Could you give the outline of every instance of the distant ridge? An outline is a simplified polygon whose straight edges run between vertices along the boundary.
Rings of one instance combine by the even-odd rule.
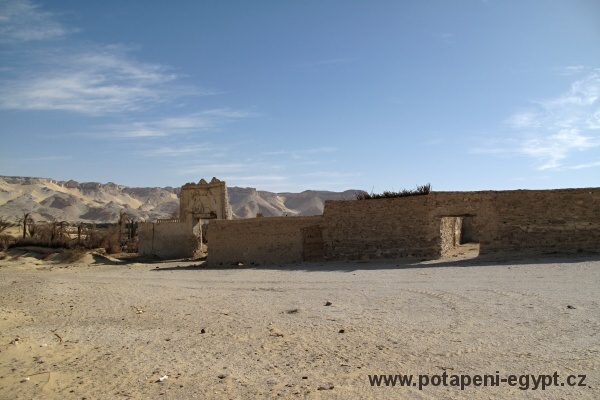
[[[15,222],[27,211],[36,222],[57,220],[70,222],[113,223],[118,220],[120,211],[124,210],[138,220],[150,221],[161,218],[169,218],[178,212],[179,206],[178,194],[181,188],[167,187],[130,187],[113,183],[79,182],[73,180],[59,181],[48,178],[0,176],[0,217]],[[253,218],[259,213],[266,217],[271,216],[322,215],[325,200],[355,199],[357,190],[349,190],[342,192],[318,191],[309,190],[299,193],[278,193],[259,191],[254,188],[228,187],[228,194],[235,218]]]

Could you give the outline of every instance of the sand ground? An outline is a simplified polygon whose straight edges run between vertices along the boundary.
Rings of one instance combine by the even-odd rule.
[[[533,399],[600,399],[600,258],[552,258],[512,261],[453,258],[434,262],[400,264],[393,262],[303,264],[208,268],[200,262],[136,263],[113,264],[106,259],[90,256],[75,264],[59,264],[14,252],[0,262],[0,399],[187,399],[310,398],[355,399],[384,398],[430,399],[512,398]],[[450,374],[552,374],[557,371],[562,382],[569,375],[586,375],[585,387],[554,387],[524,391],[504,383],[497,387],[405,387],[371,387],[368,374]]]

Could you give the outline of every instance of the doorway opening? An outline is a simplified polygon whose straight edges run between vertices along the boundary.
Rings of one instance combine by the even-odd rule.
[[[303,261],[316,262],[323,261],[324,257],[324,243],[322,229],[320,226],[316,225],[302,229],[302,253]]]
[[[478,257],[480,249],[476,217],[475,215],[466,214],[464,215],[459,215],[443,216],[441,219],[440,231],[441,245],[441,258],[453,258],[466,259]]]

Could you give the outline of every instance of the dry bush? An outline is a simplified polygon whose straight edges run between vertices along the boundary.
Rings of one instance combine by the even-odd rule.
[[[8,248],[18,240],[14,237],[10,235],[6,234],[2,234],[1,236],[0,234],[0,251],[2,251]]]
[[[0,234],[1,234],[6,230],[11,227],[15,226],[15,224],[6,220],[5,219],[0,217]]]
[[[392,191],[385,191],[381,194],[368,193],[365,191],[358,192],[355,199],[359,200],[367,200],[389,198],[393,198],[413,196],[420,195],[428,195],[431,191],[431,186],[428,182],[426,185],[418,185],[417,188],[412,190],[404,189],[398,192]]]
[[[75,245],[74,241],[67,239],[59,239],[51,240],[47,237],[43,236],[32,237],[20,238],[10,243],[9,247],[11,248],[16,247],[33,246],[51,248],[57,249],[70,248]]]
[[[120,230],[118,226],[111,226],[107,231],[101,246],[106,250],[108,254],[113,254],[121,252],[120,235]]]
[[[110,225],[96,229],[85,229],[81,223],[78,227],[78,233],[77,238],[71,238],[68,232],[68,226],[64,221],[60,222],[55,221],[50,223],[29,224],[30,236],[12,240],[6,240],[6,248],[29,246],[35,246],[59,249],[73,249],[77,247],[84,249],[91,249],[104,248],[108,254],[121,253],[122,243],[121,227],[117,225]],[[129,252],[137,252],[137,236],[125,242],[125,249]],[[0,251],[3,242],[0,235]],[[130,233],[135,233],[133,226]]]

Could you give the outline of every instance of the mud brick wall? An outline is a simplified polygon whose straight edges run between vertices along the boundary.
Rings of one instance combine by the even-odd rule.
[[[238,220],[210,220],[207,234],[208,246],[208,253],[207,260],[210,265],[226,265],[241,262],[247,265],[251,263],[270,264],[302,261],[304,257],[303,250],[304,237],[307,232],[311,234],[310,240],[311,244],[310,255],[314,257],[314,231],[322,222],[322,216],[312,217],[277,217],[257,218]]]
[[[386,258],[419,257],[436,257],[440,252],[440,219],[427,218],[434,208],[434,196],[428,195],[392,199],[339,201],[327,201],[324,210],[324,227],[323,232],[325,260],[352,260]]]
[[[193,234],[192,220],[184,222],[143,223],[139,223],[138,230],[139,239],[138,242],[138,254],[146,256],[157,256],[163,259],[184,258],[193,257],[195,252],[199,250],[200,242],[200,237]]]
[[[492,199],[498,218],[494,227],[493,236],[487,238],[488,242],[482,248],[482,254],[497,253],[534,253],[538,254],[551,253],[600,252],[600,188],[572,189],[541,191],[522,191],[500,192]]]
[[[423,196],[361,201],[329,201],[325,204],[323,231],[325,260],[345,260],[414,257],[430,258],[439,256],[450,241],[443,242],[442,218],[452,217],[469,219],[470,235],[475,235],[480,244],[480,254],[532,254],[584,252],[600,252],[600,188],[583,189],[540,190],[534,191],[436,192]]]
[[[463,217],[442,217],[441,222],[440,232],[441,238],[441,254],[443,255],[450,250],[461,243],[460,242]]]

